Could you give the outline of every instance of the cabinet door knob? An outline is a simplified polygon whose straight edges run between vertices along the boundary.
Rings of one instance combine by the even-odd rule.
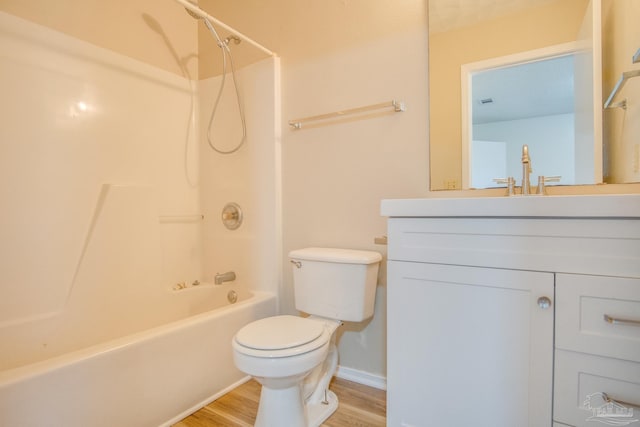
[[[539,298],[538,297],[537,303],[540,308],[544,309],[548,309],[551,305],[551,301],[548,297],[544,296]]]

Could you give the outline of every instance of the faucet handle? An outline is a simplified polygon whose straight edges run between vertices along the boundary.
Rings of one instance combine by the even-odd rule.
[[[537,194],[542,195],[548,194],[546,192],[546,188],[545,184],[548,182],[558,182],[561,180],[561,176],[547,176],[549,177],[542,176],[538,176]]]
[[[507,188],[507,196],[511,196],[515,195],[515,178],[513,177],[509,177],[505,178],[495,178],[492,180],[498,184],[506,184]]]
[[[530,163],[530,158],[529,154],[528,145],[526,144],[522,146],[522,155],[521,162],[524,163]]]

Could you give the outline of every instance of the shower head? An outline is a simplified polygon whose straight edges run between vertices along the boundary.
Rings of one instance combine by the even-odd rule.
[[[186,12],[191,16],[196,19],[200,20],[201,19],[205,19],[201,16],[200,16],[191,10],[186,8],[185,7]]]
[[[205,19],[204,15],[203,14],[199,14],[190,9],[186,7],[185,8],[186,12],[191,16],[196,19],[198,20]],[[191,2],[190,2],[194,7],[199,9],[199,7],[198,5]]]
[[[192,17],[198,20],[202,20],[206,26],[215,38],[219,47],[228,49],[228,41],[223,42],[219,36],[217,32],[209,20],[204,12],[199,13],[187,7],[185,7],[186,12]],[[188,2],[193,5],[193,7],[199,11],[201,10],[198,5],[191,2]]]
[[[232,40],[236,45],[241,43],[241,39],[235,35],[230,35],[222,41],[221,40],[210,21],[203,15],[201,15],[188,8],[185,7],[186,12],[192,17],[198,20],[203,20],[205,24],[214,35],[217,40],[220,47],[227,46]]]

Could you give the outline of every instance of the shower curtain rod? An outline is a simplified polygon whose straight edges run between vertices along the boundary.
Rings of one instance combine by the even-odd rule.
[[[245,41],[267,54],[274,57],[278,56],[275,52],[271,51],[242,33],[227,25],[222,22],[209,14],[198,6],[192,3],[187,0],[175,0],[187,9],[196,14],[204,18],[205,18],[237,36],[241,39]]]

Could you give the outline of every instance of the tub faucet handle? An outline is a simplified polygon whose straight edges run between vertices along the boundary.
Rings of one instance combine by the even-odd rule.
[[[232,271],[228,271],[230,272],[221,273],[217,273],[214,278],[214,282],[216,285],[220,285],[224,283],[224,282],[233,281],[236,279],[236,273]]]

